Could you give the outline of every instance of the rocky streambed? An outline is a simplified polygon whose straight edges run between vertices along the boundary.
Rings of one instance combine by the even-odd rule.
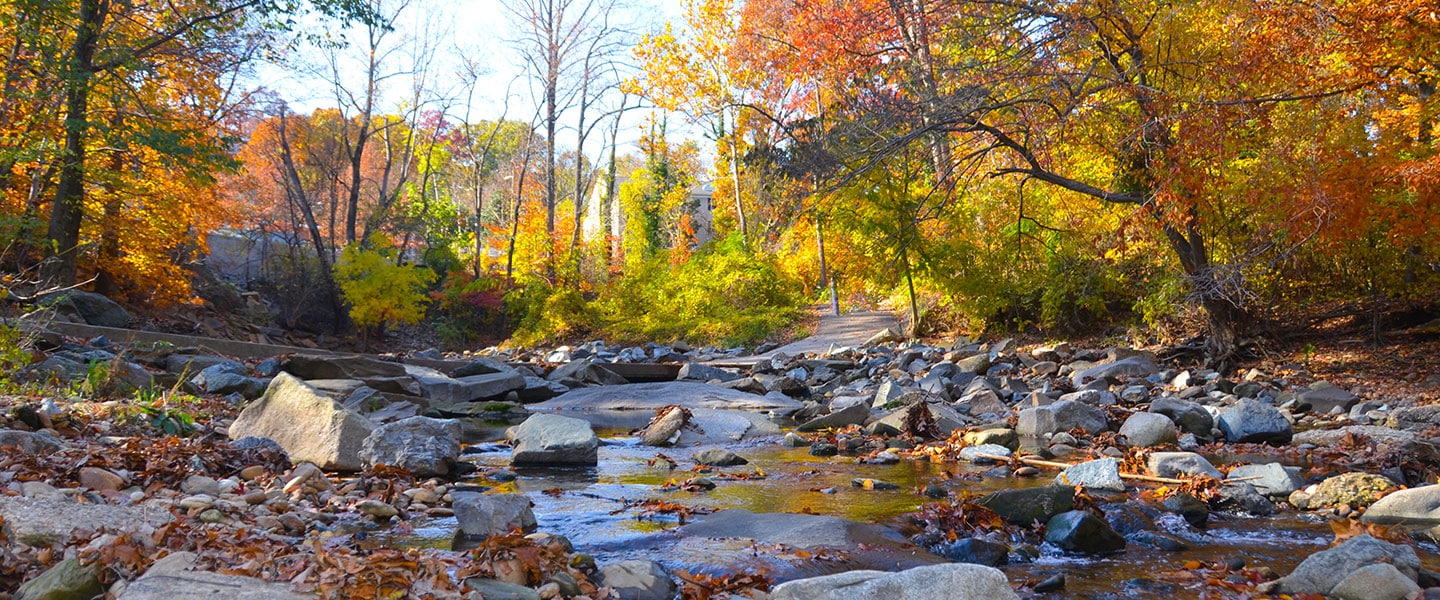
[[[1440,407],[1410,406],[1398,399],[1362,397],[1305,376],[1300,368],[1222,375],[1128,348],[1011,347],[1007,342],[940,347],[898,343],[881,334],[861,347],[833,347],[821,354],[744,359],[685,347],[614,348],[599,343],[547,352],[534,364],[515,354],[475,358],[444,368],[353,357],[296,357],[255,366],[178,353],[132,362],[126,372],[175,382],[235,408],[201,424],[193,450],[204,457],[145,470],[121,463],[143,443],[84,420],[63,404],[22,404],[10,412],[0,505],[10,560],[27,580],[86,568],[120,598],[143,598],[149,570],[181,568],[215,577],[247,576],[257,590],[291,581],[290,592],[359,598],[372,589],[350,572],[369,572],[416,597],[775,597],[779,598],[1224,597],[1315,594],[1347,598],[1400,598],[1440,593],[1432,528],[1440,523],[1434,435]],[[607,363],[659,359],[680,362],[679,382],[629,383]],[[225,567],[236,551],[214,552],[202,536],[239,536],[278,566]],[[96,568],[96,560],[133,547],[194,553],[166,564],[136,558],[131,569]],[[85,461],[62,469],[44,456]],[[68,360],[95,347],[56,352]]]

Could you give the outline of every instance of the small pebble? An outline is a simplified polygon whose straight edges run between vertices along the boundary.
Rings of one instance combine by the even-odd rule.
[[[1014,470],[1013,475],[1017,477],[1033,477],[1039,474],[1040,472],[1038,468],[1030,466],[1023,466]]]
[[[214,497],[206,495],[195,495],[184,498],[178,502],[178,506],[186,510],[203,509],[211,507],[217,501]]]
[[[200,521],[210,523],[217,523],[224,522],[226,519],[224,514],[220,511],[212,508],[202,511],[198,517]]]
[[[1065,575],[1062,573],[1050,577],[1036,584],[1032,590],[1042,593],[1056,591],[1063,589],[1065,585]]]
[[[356,507],[357,511],[378,521],[386,520],[397,515],[398,511],[395,507],[389,504],[375,500],[366,500],[359,503]]]

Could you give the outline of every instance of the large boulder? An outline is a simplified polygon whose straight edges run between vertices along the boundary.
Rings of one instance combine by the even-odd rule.
[[[1072,510],[1074,506],[1074,488],[1067,485],[1051,485],[1033,488],[1004,490],[992,493],[979,499],[978,503],[987,507],[1012,524],[1028,526],[1034,523],[1045,523],[1055,515]]]
[[[1288,444],[1293,436],[1293,425],[1277,408],[1261,400],[1243,399],[1235,404],[1222,410],[1219,415],[1218,424],[1227,441],[1234,443],[1265,443],[1279,445]]]
[[[282,370],[301,379],[354,379],[361,380],[375,378],[400,377],[407,375],[406,366],[400,363],[386,362],[371,358],[358,356],[313,355],[298,354],[287,358],[281,366]]]
[[[452,378],[437,374],[411,373],[415,380],[419,383],[422,395],[434,404],[442,406],[446,405],[467,403],[503,397],[510,392],[523,390],[527,387],[526,378],[515,371],[474,375],[457,378]]]
[[[537,523],[528,498],[522,494],[483,494],[475,492],[454,492],[452,505],[460,532],[468,536],[479,537],[508,533],[513,529],[530,532],[536,529]]]
[[[1372,504],[1361,517],[1362,521],[1384,524],[1406,524],[1432,526],[1440,525],[1440,485],[1432,484],[1393,492]]]
[[[511,463],[516,466],[580,465],[595,465],[598,461],[598,439],[588,421],[580,419],[551,414],[534,414],[512,430],[515,444]]]
[[[1407,600],[1413,598],[1422,598],[1422,588],[1416,583],[1415,578],[1408,576],[1392,565],[1381,562],[1363,567],[1350,574],[1332,589],[1330,595],[1343,600]]]
[[[614,590],[622,600],[670,600],[676,595],[677,587],[669,572],[658,563],[646,560],[628,560],[602,567],[599,572],[599,579],[601,584]]]
[[[310,462],[329,470],[355,471],[364,468],[359,453],[363,443],[375,427],[371,422],[288,373],[281,373],[273,379],[262,397],[245,408],[227,431],[232,440],[253,436],[272,439],[284,449],[293,463]]]
[[[774,410],[789,412],[803,408],[803,403],[779,394],[761,396],[741,391],[689,381],[628,384],[575,389],[553,399],[530,407],[539,410],[637,410],[652,411],[672,404],[691,409],[700,408],[730,410]]]
[[[1176,443],[1178,439],[1178,432],[1175,423],[1168,417],[1161,414],[1149,412],[1136,412],[1129,416],[1119,429],[1119,434],[1124,437],[1131,446],[1142,447],[1150,447]]]
[[[42,300],[43,305],[54,307],[61,314],[79,317],[82,321],[90,325],[117,328],[128,328],[131,322],[131,317],[119,304],[100,294],[75,290],[70,290],[49,296]]]
[[[256,578],[228,575],[196,570],[198,556],[189,552],[173,552],[153,564],[145,574],[125,587],[117,600],[191,600],[224,598],[238,600],[312,600],[314,596],[293,592],[288,584],[267,582]]]
[[[1106,554],[1124,550],[1126,543],[1125,538],[1118,533],[1104,520],[1083,510],[1072,510],[1053,516],[1046,524],[1045,541],[1067,552],[1082,554]]]
[[[1335,588],[1351,574],[1369,565],[1380,563],[1389,563],[1412,581],[1416,579],[1421,568],[1420,560],[1414,549],[1407,545],[1389,543],[1367,535],[1359,535],[1348,540],[1338,546],[1315,553],[1308,557],[1288,575],[1278,580],[1277,592],[1292,594],[1317,594],[1332,595]]]
[[[918,567],[894,573],[889,572],[862,570],[787,582],[775,587],[769,596],[773,600],[931,600],[942,598],[950,600],[1017,600],[1017,596],[1010,586],[1004,573],[992,567],[973,564],[943,564]]]
[[[436,419],[417,416],[376,427],[363,442],[360,451],[360,457],[365,467],[370,468],[381,464],[404,468],[416,476],[448,475],[454,472],[461,449],[460,444],[462,429],[458,421]]]

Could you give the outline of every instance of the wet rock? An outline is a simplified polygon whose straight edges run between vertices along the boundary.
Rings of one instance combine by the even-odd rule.
[[[189,552],[174,552],[155,562],[145,574],[124,588],[117,600],[178,600],[196,598],[221,598],[239,600],[313,600],[313,596],[293,592],[288,584],[267,582],[254,578],[239,576],[223,575],[211,572],[196,570],[197,556]]]
[[[484,600],[541,600],[541,596],[536,590],[520,585],[487,578],[472,578],[464,580],[465,586],[471,590],[479,593]]]
[[[70,558],[63,560],[20,587],[16,597],[20,600],[87,600],[104,593],[104,587],[96,576],[93,568],[82,565],[78,559]]]
[[[1149,412],[1136,412],[1129,416],[1119,430],[1119,434],[1125,437],[1131,446],[1144,447],[1150,447],[1176,443],[1178,439],[1177,427],[1171,419],[1161,414]]]
[[[1402,575],[1413,582],[1422,567],[1413,547],[1378,540],[1368,535],[1360,535],[1347,540],[1338,546],[1315,553],[1308,557],[1289,574],[1278,581],[1278,592],[1293,594],[1332,594],[1334,589],[1349,575],[1367,566],[1378,563],[1388,563],[1398,570]]]
[[[359,455],[360,446],[375,426],[361,416],[346,409],[304,382],[283,372],[274,378],[262,397],[245,408],[227,432],[233,441],[250,435],[272,439],[283,448],[293,462],[312,462],[325,469],[357,471],[363,467]]]
[[[1267,443],[1277,445],[1288,444],[1293,436],[1293,427],[1289,420],[1277,409],[1264,401],[1251,399],[1242,399],[1234,405],[1226,408],[1220,412],[1217,424],[1225,436],[1226,440],[1235,443]]]
[[[1033,590],[1038,593],[1047,593],[1061,590],[1065,587],[1066,576],[1062,573],[1047,578],[1034,586]]]
[[[1160,505],[1168,511],[1179,515],[1194,528],[1201,529],[1206,528],[1209,519],[1210,509],[1207,503],[1189,494],[1181,493],[1165,499]]]
[[[852,425],[863,425],[870,415],[870,408],[863,404],[857,404],[836,412],[815,418],[796,427],[797,432],[812,432],[827,429],[837,429]]]
[[[629,560],[606,566],[598,571],[601,585],[614,589],[622,600],[670,600],[676,595],[677,587],[670,574],[665,568],[656,562],[644,560]]]
[[[856,478],[851,481],[852,487],[875,491],[884,491],[900,489],[900,485],[870,478]]]
[[[1122,551],[1126,544],[1125,538],[1115,531],[1103,520],[1085,511],[1073,510],[1053,516],[1046,524],[1045,541],[1068,552],[1083,554],[1104,554]]]
[[[606,386],[576,389],[533,407],[542,410],[655,410],[672,404],[691,409],[699,408],[729,410],[774,410],[782,412],[797,410],[803,406],[799,401],[779,395],[760,396],[723,387],[688,381],[677,381]]]
[[[979,564],[994,567],[1008,564],[1008,546],[978,538],[966,538],[957,541],[938,545],[932,550],[937,554],[949,560],[959,563]]]
[[[963,438],[967,445],[980,445],[993,444],[1006,447],[1012,451],[1018,450],[1020,445],[1019,437],[1014,429],[1004,428],[997,428],[965,433]]]
[[[1011,588],[1003,572],[991,567],[972,564],[944,564],[918,567],[896,573],[862,570],[787,582],[775,587],[770,594],[771,600],[927,600],[942,598],[950,600],[1015,600],[1019,598]]]
[[[472,492],[453,492],[452,507],[461,532],[470,537],[486,537],[492,535],[509,533],[513,529],[519,529],[524,532],[533,531],[537,526],[530,500],[522,494],[484,494]]]
[[[10,446],[17,447],[26,454],[47,454],[60,451],[64,445],[60,440],[46,433],[41,433],[12,430],[0,430],[0,447]]]
[[[1148,409],[1149,412],[1165,415],[1184,431],[1208,437],[1214,426],[1213,416],[1199,403],[1172,396],[1162,396],[1153,399]]]
[[[743,538],[766,544],[779,544],[802,549],[822,547],[841,549],[858,549],[861,545],[898,548],[906,544],[906,540],[892,531],[877,525],[862,523],[838,517],[790,513],[758,513],[742,509],[729,509],[700,517],[696,522],[685,525],[675,530],[679,535],[706,538]]]
[[[403,377],[407,374],[405,365],[399,363],[387,362],[361,356],[338,356],[297,354],[285,360],[281,367],[283,371],[304,380],[319,379],[347,379],[362,380],[372,378]]]
[[[1052,516],[1074,509],[1074,487],[1056,485],[1033,488],[1004,490],[982,497],[978,502],[994,511],[1008,522],[1026,527],[1036,522],[1044,523],[1048,521]]]
[[[362,443],[359,453],[362,464],[368,469],[382,464],[403,468],[417,476],[448,475],[454,472],[460,452],[461,427],[459,422],[417,416],[376,427]]]
[[[1394,482],[1383,476],[1365,473],[1346,473],[1325,479],[1311,491],[1307,489],[1309,509],[1346,506],[1353,508],[1368,507],[1387,493],[1398,487]]]
[[[1416,597],[1422,591],[1414,579],[1406,575],[1391,564],[1379,563],[1362,567],[1347,576],[1328,593],[1342,600],[1404,600]]]
[[[809,453],[814,456],[821,457],[837,456],[839,452],[839,447],[835,444],[822,441],[818,441],[811,444]]]
[[[1120,476],[1118,459],[1113,458],[1104,458],[1074,465],[1063,470],[1055,479],[1056,485],[1083,486],[1088,489],[1121,492],[1126,491],[1126,485]]]
[[[1361,517],[1362,521],[1383,524],[1395,524],[1400,523],[1420,525],[1440,525],[1440,485],[1435,484],[1396,491],[1385,496],[1372,504]]]
[[[1190,543],[1180,537],[1166,533],[1154,531],[1139,531],[1124,536],[1127,542],[1143,547],[1170,552],[1181,552],[1191,549]]]
[[[593,465],[598,463],[598,439],[588,422],[581,419],[551,414],[535,414],[513,429],[515,444],[511,462],[517,466],[570,465]]]
[[[1219,479],[1223,478],[1223,474],[1201,455],[1191,452],[1154,452],[1147,457],[1147,468],[1155,475],[1160,477],[1175,478],[1196,475],[1203,475]]]
[[[1267,516],[1275,513],[1275,506],[1268,498],[1257,491],[1255,487],[1247,482],[1241,482],[1223,485],[1220,488],[1219,506],[1226,509],[1236,508],[1252,515]]]
[[[1013,454],[1011,450],[1004,446],[990,444],[967,446],[959,451],[959,459],[979,465],[990,464],[996,464],[999,460],[989,457],[996,456],[1008,458]]]
[[[1152,518],[1151,514],[1134,505],[1128,503],[1117,505],[1104,506],[1105,519],[1117,532],[1127,536],[1136,532],[1156,530],[1156,526]]]
[[[682,428],[675,444],[685,446],[700,444],[726,444],[754,438],[780,435],[781,431],[779,426],[762,414],[746,411],[720,410],[697,408],[691,410],[690,423],[695,426]]]
[[[1248,483],[1254,487],[1258,492],[1267,496],[1284,498],[1300,488],[1304,483],[1299,477],[1279,463],[1264,463],[1260,464],[1241,465],[1232,469],[1227,476],[1227,480],[1235,480],[1248,479]],[[1249,479],[1255,477],[1259,479]]]
[[[722,467],[748,464],[748,460],[731,451],[719,448],[709,448],[698,451],[694,454],[692,458],[698,465],[718,466]]]
[[[363,515],[370,517],[378,521],[383,521],[396,516],[400,513],[394,506],[377,500],[364,500],[356,505],[356,511]]]

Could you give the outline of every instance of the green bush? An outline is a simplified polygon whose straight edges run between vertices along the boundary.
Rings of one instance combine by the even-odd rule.
[[[344,299],[350,306],[350,315],[355,324],[362,327],[379,327],[398,324],[413,324],[422,319],[430,299],[426,292],[435,277],[432,271],[421,266],[396,264],[394,250],[385,248],[370,249],[353,245],[344,249],[334,267],[335,278]]]

